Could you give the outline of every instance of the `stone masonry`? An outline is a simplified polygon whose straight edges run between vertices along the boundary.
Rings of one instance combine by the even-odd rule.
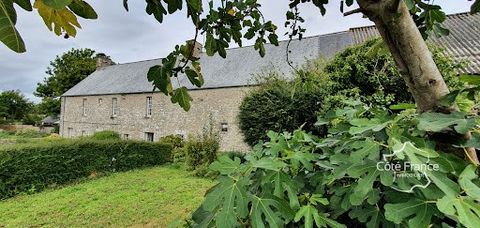
[[[190,93],[193,99],[190,111],[186,112],[176,104],[172,104],[168,97],[160,93],[125,94],[109,95],[79,96],[62,97],[62,116],[60,130],[63,137],[76,137],[92,135],[95,131],[110,130],[118,132],[122,137],[134,140],[146,140],[146,133],[154,133],[154,141],[158,141],[160,137],[168,135],[180,135],[187,137],[192,134],[200,134],[203,128],[212,123],[214,128],[218,130],[221,140],[221,151],[249,151],[249,146],[243,140],[238,124],[237,116],[239,111],[239,106],[246,93],[251,87],[232,87],[215,89],[191,90]],[[147,118],[147,97],[152,97],[152,115]],[[115,97],[117,99],[118,115],[112,117],[112,101]],[[226,127],[226,131],[222,131],[222,126]]]

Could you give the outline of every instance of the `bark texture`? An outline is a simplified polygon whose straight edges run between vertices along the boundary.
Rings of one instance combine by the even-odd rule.
[[[458,111],[457,106],[446,109],[439,104],[439,99],[450,92],[434,61],[431,53],[428,49],[427,45],[412,18],[406,5],[403,0],[357,0],[361,12],[374,22],[378,30],[393,56],[397,66],[415,100],[418,112],[445,112]],[[474,148],[466,148],[465,153],[467,158],[474,163],[479,164],[478,158]],[[471,134],[468,133],[463,136],[466,140],[471,138]]]

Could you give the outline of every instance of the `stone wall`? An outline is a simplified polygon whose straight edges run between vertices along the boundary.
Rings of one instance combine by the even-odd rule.
[[[170,98],[160,93],[148,93],[136,94],[66,97],[62,98],[62,111],[60,133],[63,137],[75,137],[92,135],[95,131],[108,130],[113,130],[130,139],[139,140],[145,140],[146,132],[154,133],[154,140],[157,141],[160,137],[173,134],[180,134],[186,136],[201,133],[203,128],[211,123],[219,132],[221,139],[221,151],[249,151],[249,146],[243,142],[243,137],[238,127],[237,115],[239,111],[239,106],[249,87],[235,87],[229,88],[195,90],[189,91],[193,99],[190,111],[186,112],[177,104],[172,104]],[[146,99],[150,96],[153,100],[153,111],[150,117],[146,117]],[[117,99],[119,112],[118,116],[112,116],[112,101],[115,97]],[[222,123],[227,124],[227,131],[222,131]],[[85,116],[83,110],[83,104],[85,104]]]

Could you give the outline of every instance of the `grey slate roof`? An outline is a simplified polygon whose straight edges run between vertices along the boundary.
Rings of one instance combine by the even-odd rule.
[[[444,22],[444,26],[450,30],[450,35],[441,37],[431,36],[429,39],[433,42],[444,47],[447,53],[458,60],[466,60],[470,64],[458,73],[480,74],[480,14],[471,15],[467,13],[461,13],[457,14],[448,15],[447,20]],[[352,28],[350,30],[354,44],[358,44],[376,36],[380,35],[374,26],[368,26],[366,27]]]
[[[201,52],[200,61],[205,82],[201,89],[254,85],[253,75],[273,69],[280,73],[289,74],[291,70],[286,61],[286,41],[282,41],[279,46],[267,45],[266,48],[267,55],[263,58],[259,56],[258,52],[254,50],[253,46],[239,48],[235,48],[227,50],[227,58],[224,59],[217,55],[211,57]],[[145,61],[114,65],[96,71],[64,94],[62,96],[74,96],[95,95],[136,93],[151,92],[153,89],[152,83],[148,82],[146,76],[150,67],[161,63],[161,59],[154,59]],[[300,41],[296,40],[291,43],[289,51],[291,49],[290,60],[297,65],[301,65],[307,59],[312,59],[322,56],[328,58],[352,43],[350,32],[341,32],[330,34],[305,38]],[[190,89],[199,89],[191,84],[185,77],[180,76],[180,84]],[[178,86],[174,80],[173,82],[174,86]]]
[[[279,46],[266,45],[266,56],[262,59],[252,46],[231,49],[227,50],[227,58],[224,59],[217,55],[211,57],[202,52],[200,61],[205,82],[201,89],[255,85],[254,75],[271,70],[288,75],[292,71],[286,61],[286,49],[287,41],[282,41]],[[147,79],[146,75],[150,67],[161,63],[161,59],[153,59],[144,61],[115,65],[100,69],[96,71],[65,93],[63,96],[81,96],[115,94],[144,93],[153,91],[153,86]],[[439,38],[431,37],[432,41],[445,47],[447,52],[458,59],[466,59],[472,63],[460,73],[480,74],[480,27],[480,14],[475,15],[463,14],[450,15],[444,24],[452,33],[448,36]],[[291,43],[290,48],[291,52],[290,57],[295,65],[301,65],[308,59],[314,59],[322,56],[328,58],[350,45],[358,44],[378,35],[377,29],[373,26],[353,28],[348,31],[304,38],[300,41],[296,40]],[[189,83],[186,77],[180,76],[180,85],[185,86],[189,89],[199,89]],[[174,80],[174,87],[178,86]]]

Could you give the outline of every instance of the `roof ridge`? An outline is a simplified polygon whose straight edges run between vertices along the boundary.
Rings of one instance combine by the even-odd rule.
[[[344,33],[348,33],[349,31],[350,30],[345,30],[343,31],[333,32],[324,34],[320,34],[316,35],[308,36],[303,37],[302,40],[314,38],[323,37],[341,34]],[[120,63],[118,63],[114,65],[107,66],[101,69],[104,69],[121,65],[125,65],[138,63],[157,60],[161,60],[164,58],[155,58],[153,59],[148,59],[130,62]],[[253,45],[250,45],[238,47],[227,48],[226,51],[234,50],[239,49],[252,47],[255,45],[251,44]],[[279,43],[282,43],[287,42],[290,40],[286,39],[284,40],[280,40]],[[294,39],[291,41],[296,41],[300,39]],[[272,44],[268,43],[266,44],[270,45]],[[200,53],[204,53],[206,52],[202,52]]]

